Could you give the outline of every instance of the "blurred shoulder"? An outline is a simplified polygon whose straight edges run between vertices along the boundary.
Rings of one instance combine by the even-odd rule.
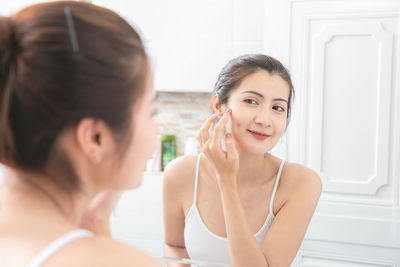
[[[131,246],[109,238],[99,237],[94,237],[92,238],[87,238],[73,242],[71,246],[67,246],[58,253],[58,257],[52,257],[47,266],[95,266],[99,267],[112,266],[140,266],[159,267],[163,266],[159,260]]]
[[[98,238],[97,242],[100,248],[98,252],[103,252],[107,255],[103,262],[107,262],[101,266],[116,266],[114,265],[123,266],[144,266],[159,267],[163,266],[160,261],[138,249],[131,246],[118,241],[112,239]],[[108,253],[106,252],[111,251]]]

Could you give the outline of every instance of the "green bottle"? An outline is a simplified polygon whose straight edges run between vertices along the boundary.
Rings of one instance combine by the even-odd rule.
[[[164,171],[164,169],[168,163],[174,159],[175,159],[176,155],[176,142],[175,135],[163,135],[162,138],[162,151],[161,158],[162,166],[162,171]]]

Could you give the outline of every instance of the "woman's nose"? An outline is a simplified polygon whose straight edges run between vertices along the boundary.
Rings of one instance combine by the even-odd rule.
[[[269,109],[261,109],[263,110],[259,110],[259,111],[256,115],[255,119],[255,123],[259,124],[263,127],[270,127],[271,125],[271,111],[270,113]]]

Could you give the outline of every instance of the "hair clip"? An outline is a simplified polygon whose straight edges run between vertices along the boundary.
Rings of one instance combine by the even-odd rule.
[[[67,6],[65,7],[64,8],[64,12],[65,14],[69,32],[69,34],[72,46],[72,49],[74,53],[78,53],[79,51],[79,47],[77,38],[74,25],[73,20],[70,9],[71,8]]]

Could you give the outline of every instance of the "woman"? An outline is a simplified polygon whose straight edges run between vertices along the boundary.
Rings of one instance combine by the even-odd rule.
[[[162,266],[158,261],[135,249],[111,239],[107,217],[114,204],[115,194],[100,192],[138,187],[141,182],[141,174],[156,145],[157,128],[153,118],[155,106],[155,97],[150,66],[141,39],[134,29],[114,12],[87,3],[71,1],[62,1],[31,6],[9,17],[0,17],[0,161],[8,170],[0,190],[0,259],[3,266]],[[79,229],[85,227],[92,231]]]
[[[271,57],[263,55],[245,55],[232,60],[224,67],[216,82],[212,104],[215,114],[206,120],[197,137],[204,152],[197,156],[187,156],[179,158],[169,164],[164,175],[165,254],[174,257],[189,257],[195,259],[226,263],[242,267],[289,266],[297,253],[320,196],[321,190],[321,182],[318,175],[304,166],[286,162],[269,153],[285,132],[289,120],[293,91],[293,87],[289,74],[280,62]],[[213,131],[209,134],[210,127],[220,117]]]

